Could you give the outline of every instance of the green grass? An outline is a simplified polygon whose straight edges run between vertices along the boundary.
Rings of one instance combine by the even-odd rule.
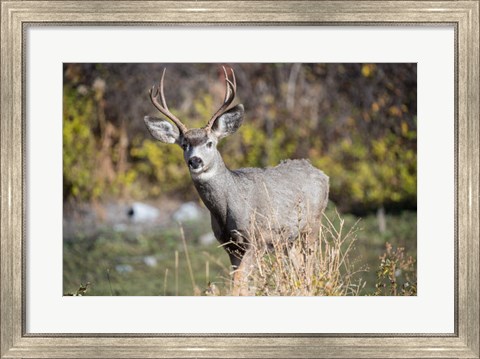
[[[139,233],[131,231],[118,232],[108,227],[102,227],[93,235],[77,233],[63,243],[63,294],[75,294],[81,286],[90,283],[84,295],[97,295],[101,296],[118,295],[126,296],[193,295],[203,294],[209,282],[213,282],[222,294],[229,293],[229,261],[226,252],[215,243],[208,246],[200,245],[195,239],[210,230],[210,222],[201,222],[184,224],[186,251],[178,225]],[[405,212],[395,215],[387,215],[387,232],[379,233],[376,216],[372,215],[363,217],[358,224],[357,238],[353,248],[350,252],[350,261],[356,268],[364,270],[359,274],[366,283],[361,295],[372,295],[376,292],[377,272],[388,241],[394,248],[403,247],[406,255],[416,258],[416,212]],[[342,214],[346,228],[352,227],[358,218],[349,214]],[[334,218],[334,210],[328,209],[327,216]],[[146,265],[150,261],[156,261],[156,265]],[[191,266],[191,271],[187,259],[187,253]]]
[[[358,224],[357,239],[351,253],[351,260],[356,267],[366,269],[361,274],[366,283],[365,287],[361,294],[372,294],[376,291],[377,272],[378,268],[381,263],[380,257],[385,253],[387,243],[390,243],[394,249],[401,247],[405,249],[405,254],[416,259],[417,237],[417,213],[404,211],[398,214],[386,216],[387,225],[387,229],[384,233],[380,233],[376,216],[372,215],[366,216],[361,218]],[[342,217],[345,221],[345,227],[350,228],[359,218],[345,213]]]
[[[102,228],[95,237],[87,237],[80,234],[64,243],[63,273],[64,293],[75,293],[81,284],[90,283],[87,295],[121,295],[125,296],[144,295],[194,295],[194,289],[188,268],[186,255],[178,226],[174,226],[169,228],[138,234],[130,232],[116,232],[110,228]],[[196,286],[201,289],[206,287],[208,281],[216,282],[223,281],[224,276],[228,278],[228,259],[223,250],[216,245],[202,246],[188,238],[197,238],[203,223],[185,225],[185,236],[187,240],[187,247]],[[145,262],[152,259],[156,261],[156,266],[150,266]],[[207,276],[206,262],[208,262],[209,278]],[[178,265],[176,266],[176,251],[178,255]],[[176,284],[178,275],[178,290]],[[165,274],[168,278],[165,283]]]

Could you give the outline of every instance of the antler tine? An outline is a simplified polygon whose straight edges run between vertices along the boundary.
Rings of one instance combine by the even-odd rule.
[[[224,100],[224,104],[227,101],[230,94],[230,87],[228,81],[228,76],[227,71],[225,67],[226,66],[222,66],[224,72],[225,78],[225,84],[226,88]]]
[[[226,66],[222,66],[225,76],[226,89],[224,101],[220,108],[216,112],[209,121],[205,127],[206,130],[210,130],[214,123],[217,118],[225,112],[226,112],[228,108],[233,101],[236,95],[236,80],[234,71],[231,67],[230,69],[232,76],[232,81],[228,77],[228,73],[225,67]]]
[[[233,82],[228,79],[228,76],[227,78],[227,82],[232,86],[233,96],[234,98],[236,94],[236,87],[237,89],[236,80],[235,74],[233,68],[230,68],[232,76]]]
[[[152,104],[164,115],[169,119],[175,124],[182,134],[186,133],[188,130],[186,126],[174,115],[170,112],[166,103],[163,86],[165,73],[167,68],[164,68],[161,79],[160,83],[159,88],[154,85],[149,91]],[[157,98],[160,93],[161,104],[159,103]]]
[[[163,87],[164,81],[164,77],[166,72],[166,68],[164,68],[162,74],[160,84],[160,93],[163,107],[168,111],[169,111],[168,107],[166,103],[164,92],[164,85]]]

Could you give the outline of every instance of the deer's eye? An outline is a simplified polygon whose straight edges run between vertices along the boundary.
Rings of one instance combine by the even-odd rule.
[[[206,145],[207,147],[208,148],[212,148],[213,144],[212,140],[211,142],[210,140],[209,143],[208,141]]]
[[[182,146],[183,150],[185,150],[185,151],[189,149],[190,145],[187,143],[183,143]]]

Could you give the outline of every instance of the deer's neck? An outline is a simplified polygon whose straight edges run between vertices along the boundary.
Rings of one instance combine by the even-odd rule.
[[[228,191],[231,191],[234,184],[231,172],[225,165],[219,153],[217,153],[218,157],[210,170],[200,176],[192,177],[195,186],[202,200],[211,213],[214,215],[219,223],[224,222],[227,214],[227,209]]]

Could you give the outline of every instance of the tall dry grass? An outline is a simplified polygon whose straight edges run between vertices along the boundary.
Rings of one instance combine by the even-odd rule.
[[[365,284],[358,274],[365,269],[356,269],[351,257],[356,243],[357,222],[352,228],[345,228],[344,220],[337,214],[333,221],[326,216],[317,230],[309,228],[298,235],[293,241],[272,231],[252,231],[249,245],[253,253],[252,259],[247,267],[237,270],[243,270],[243,282],[248,288],[247,295],[266,296],[335,296],[358,295]],[[233,295],[231,290],[227,295]]]

